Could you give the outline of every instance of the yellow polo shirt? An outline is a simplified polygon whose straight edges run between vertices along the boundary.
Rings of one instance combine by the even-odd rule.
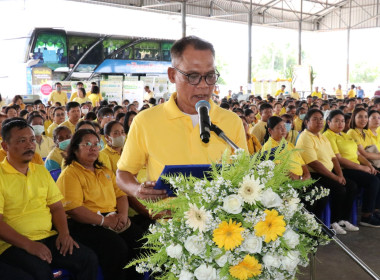
[[[358,129],[356,128],[357,129],[352,129],[348,130],[347,135],[351,137],[356,143],[358,145],[362,145],[363,148],[365,148],[373,144],[367,132],[365,129],[363,130],[364,134]]]
[[[276,97],[280,95],[280,94],[284,94],[284,91],[281,89],[280,89],[276,91],[275,96]]]
[[[329,140],[325,136],[321,134],[315,135],[308,130],[306,128],[301,134],[296,144],[296,148],[302,150],[300,153],[305,163],[308,164],[311,162],[318,160],[320,162],[330,171],[333,169],[333,164],[332,160],[335,156],[333,151]],[[312,168],[308,167],[309,171],[316,172]]]
[[[267,123],[262,121],[263,120],[259,120],[257,124],[254,126],[250,132],[250,134],[256,136],[256,137],[261,144],[264,142],[264,138],[266,133],[266,127]]]
[[[126,194],[119,189],[116,184],[116,178],[112,171],[107,168],[95,169],[95,173],[85,168],[80,164],[75,161],[63,170],[57,181],[58,186],[64,196],[63,203],[65,210],[68,211],[83,206],[95,213],[98,211],[105,213],[116,211],[116,199],[126,195]]]
[[[42,166],[37,164],[29,163],[29,168],[26,176],[18,171],[5,159],[0,164],[0,212],[3,216],[3,221],[19,233],[31,240],[40,240],[58,234],[52,228],[52,215],[48,206],[60,201],[63,197],[52,178],[49,172]],[[0,239],[0,254],[10,247],[11,245]]]
[[[342,90],[341,89],[337,89],[335,93],[336,94],[336,98],[339,99],[344,99]]]
[[[52,123],[52,121],[50,120],[46,120],[44,123],[44,127],[45,133],[45,135],[48,128]]]
[[[293,122],[294,124],[294,130],[295,130],[299,132],[302,130],[302,126],[303,120],[302,120],[297,116],[296,116]]]
[[[292,92],[291,95],[291,97],[297,100],[301,99],[300,98],[300,96],[298,92]]]
[[[98,94],[90,94],[88,97],[92,103],[93,107],[99,106],[97,104],[98,102],[99,104],[101,99],[101,95],[100,93]]]
[[[254,135],[251,135],[247,141],[248,150],[251,155],[252,155],[260,151],[262,147],[262,146],[258,140]]]
[[[356,95],[356,91],[352,89],[350,90],[349,91],[347,95],[348,95],[348,98],[354,98]]]
[[[58,93],[57,91],[53,91],[50,95],[48,101],[51,101],[53,105],[56,102],[60,102],[62,106],[65,106],[68,101],[67,95],[66,92],[64,92]]]
[[[200,138],[198,123],[194,128],[190,116],[186,115],[177,107],[175,99],[176,99],[176,93],[170,97],[169,101],[151,108],[140,113],[134,118],[130,131],[120,159],[117,165],[118,169],[136,174],[145,166],[147,166],[147,180],[154,180],[158,179],[165,165],[207,164],[221,160],[222,155],[226,149],[231,150],[228,144],[227,144],[212,131],[209,143],[203,143]],[[227,136],[239,147],[248,152],[246,137],[241,119],[234,113],[219,107],[211,101],[210,118],[213,123],[221,128]]]
[[[314,97],[312,96],[317,96],[318,98],[322,98],[322,93],[320,92],[314,92],[316,91],[312,92],[311,96]]]
[[[53,137],[53,133],[55,128],[58,127],[58,124],[54,122],[45,130],[46,137],[47,136],[52,138]]]
[[[297,132],[299,131],[294,130],[290,130],[286,138],[287,142],[292,144],[295,145],[296,143],[297,138],[299,133]]]
[[[303,171],[302,166],[306,164],[305,163],[300,154],[298,151],[294,151],[291,155],[289,163],[289,171],[293,173],[298,176],[302,176],[303,175]],[[262,149],[263,151],[267,151],[271,150],[271,149],[279,146],[279,143],[271,137],[269,137],[268,141],[265,143]],[[284,146],[284,151],[290,151],[296,148],[294,146],[293,144],[288,142],[286,146],[285,148]]]
[[[44,165],[44,160],[43,162],[42,158],[39,153],[35,152],[33,157],[31,161],[33,163],[41,165]],[[1,162],[5,159],[7,155],[6,151],[1,148],[0,151],[0,162]]]
[[[82,104],[88,102],[92,102],[87,96],[83,98],[77,97],[74,98],[73,101],[78,102],[80,104]]]
[[[358,147],[355,141],[349,136],[343,132],[340,133],[342,134],[338,134],[328,129],[323,134],[329,140],[334,153],[336,154],[340,154],[343,158],[347,159],[355,163],[360,164],[358,157],[357,150],[358,152]]]
[[[60,124],[59,126],[65,126],[69,128],[73,135],[75,132],[75,127],[76,125],[72,124],[74,123],[71,123],[69,119],[68,120]]]
[[[108,157],[111,165],[111,169],[116,175],[117,166],[117,162],[118,162],[120,158],[120,154],[115,150],[112,148],[107,144],[106,143],[106,147],[99,153],[105,156],[103,157]]]
[[[367,132],[366,133],[369,138],[370,138],[371,144],[372,145],[376,145],[379,151],[380,151],[380,136],[378,132],[378,128],[376,132],[377,135],[376,135],[372,132],[373,131],[369,129],[365,131]]]
[[[55,145],[54,141],[49,137],[42,135],[42,139],[41,144],[36,143],[36,148],[35,152],[37,152],[42,158],[46,158],[52,149],[54,149]]]

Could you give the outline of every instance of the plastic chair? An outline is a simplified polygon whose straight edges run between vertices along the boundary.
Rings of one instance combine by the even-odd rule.
[[[55,170],[51,170],[50,173],[51,175],[54,180],[54,181],[58,181],[57,180],[61,172],[61,169],[57,169]]]
[[[53,279],[66,280],[70,280],[74,279],[74,278],[70,272],[64,269],[55,269],[54,268],[53,273],[59,272],[63,273],[61,275]],[[95,280],[104,280],[103,274],[100,265],[98,268],[98,272],[97,279]],[[149,278],[145,278],[145,274],[144,276],[144,280]],[[149,273],[148,276],[149,277]]]

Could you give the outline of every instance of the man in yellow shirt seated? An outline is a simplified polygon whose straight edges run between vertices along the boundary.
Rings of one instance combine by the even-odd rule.
[[[74,133],[76,124],[79,122],[81,117],[81,113],[80,104],[76,102],[69,102],[66,106],[66,111],[68,116],[68,120],[60,124],[59,126],[65,126],[69,128],[71,131],[73,135]]]
[[[67,95],[65,91],[64,93],[62,90],[62,85],[59,81],[55,84],[56,90],[51,93],[48,100],[48,104],[51,105],[57,102],[58,102],[62,105],[60,106],[65,106],[68,101]]]
[[[273,114],[273,109],[271,105],[267,103],[264,103],[260,106],[259,111],[261,118],[258,122],[252,129],[249,133],[256,136],[262,146],[264,143],[264,139],[266,132],[266,125],[267,121]]]
[[[276,94],[275,92],[275,97],[279,96],[280,95],[284,95],[286,86],[284,84],[283,86],[282,84],[281,89],[277,90]]]
[[[351,88],[348,92],[347,97],[350,99],[356,97],[356,93],[355,88],[356,88],[354,84],[350,86],[352,87]]]
[[[314,92],[313,91],[311,95],[312,97],[317,96],[318,98],[322,98],[322,94],[323,93],[319,92],[319,87],[315,87],[315,91]]]
[[[300,95],[299,94],[296,90],[296,88],[293,88],[291,95],[291,99],[292,98],[296,100],[299,100],[300,99]]]
[[[63,206],[61,201],[63,197],[49,173],[43,166],[31,163],[36,146],[33,129],[24,121],[15,120],[3,125],[1,132],[3,138],[2,147],[7,153],[7,157],[0,164],[0,260],[23,271],[34,279],[53,279],[52,267],[57,267],[67,269],[74,275],[75,279],[96,279],[98,262],[95,254],[85,246],[77,244],[70,235]]]

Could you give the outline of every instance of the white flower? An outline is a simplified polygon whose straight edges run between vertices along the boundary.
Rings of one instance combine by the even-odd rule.
[[[238,195],[230,195],[223,199],[223,209],[227,212],[233,214],[237,214],[241,213],[242,209],[242,206],[243,202],[240,196]]]
[[[277,256],[270,254],[265,254],[263,258],[264,265],[268,268],[272,267],[277,268],[279,268],[281,264],[280,258]]]
[[[201,280],[217,280],[217,274],[216,269],[211,266],[205,265],[207,264],[201,264],[194,272],[194,276],[195,274],[196,279]]]
[[[248,234],[245,239],[241,247],[243,251],[246,251],[252,254],[256,253],[260,253],[262,248],[262,240],[259,238],[254,234]]]
[[[195,255],[199,255],[204,252],[205,248],[205,242],[201,240],[200,239],[198,236],[191,236],[187,238],[184,245],[187,251],[191,254]]]
[[[297,209],[299,205],[300,201],[300,199],[298,198],[290,198],[292,199],[288,200],[288,211],[293,214]]]
[[[274,192],[273,191],[271,188],[267,188],[262,194],[261,199],[262,204],[267,208],[271,208],[278,207],[282,205],[282,200],[279,195]]]
[[[290,228],[286,230],[283,236],[287,245],[292,249],[294,249],[299,243],[299,235],[292,230]]]
[[[281,262],[282,268],[290,272],[294,271],[299,263],[300,261],[299,256],[299,252],[297,251],[291,251],[287,253],[287,255],[282,258]]]
[[[179,279],[184,280],[193,280],[194,278],[194,277],[193,273],[190,272],[186,270],[182,270],[179,276]]]
[[[222,256],[215,260],[215,261],[218,265],[219,267],[223,267],[226,263],[228,260],[228,252],[226,252],[226,254],[222,255]]]
[[[189,204],[190,208],[186,213],[185,211],[186,224],[187,224],[194,230],[199,229],[200,233],[201,232],[205,231],[207,223],[211,221],[212,217],[211,213],[205,210],[203,206],[199,209],[195,204]]]
[[[261,181],[257,179],[253,176],[248,175],[243,178],[243,180],[241,184],[240,182],[240,187],[238,191],[238,193],[242,198],[244,202],[251,204],[255,203],[260,200],[261,193],[264,187],[260,182]]]
[[[167,255],[172,258],[174,258],[179,259],[182,255],[182,246],[178,244],[176,245],[172,245],[172,244],[166,248]]]

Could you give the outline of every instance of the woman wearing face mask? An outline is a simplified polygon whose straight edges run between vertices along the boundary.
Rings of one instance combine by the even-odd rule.
[[[281,116],[281,117],[285,124],[285,126],[287,133],[285,137],[288,142],[288,143],[292,143],[294,145],[296,144],[296,140],[298,136],[299,132],[294,129],[293,122],[293,118],[292,116],[288,114],[285,114]]]
[[[70,143],[71,135],[72,137],[71,130],[65,126],[61,126],[56,128],[53,132],[53,140],[55,144],[55,148],[50,152],[45,161],[45,167],[46,167],[48,171],[56,170],[57,169],[61,169],[61,165],[63,160],[64,152],[65,154],[66,149]]]
[[[36,139],[36,148],[35,152],[39,153],[40,154],[42,158],[46,158],[50,152],[54,147],[54,143],[52,139],[51,138],[44,135],[43,136],[44,130],[44,120],[42,116],[40,115],[32,115],[28,118],[27,122],[30,126],[31,125],[34,131]]]
[[[53,137],[53,132],[55,129],[57,127],[62,123],[65,121],[65,116],[66,114],[63,108],[64,107],[56,107],[53,111],[53,122],[48,128],[46,132],[46,136],[51,137]]]
[[[83,103],[82,105],[81,103],[81,116],[84,117],[86,116],[89,111],[89,107],[87,103]]]
[[[307,110],[303,107],[298,107],[296,111],[296,116],[294,120],[294,130],[297,130],[295,131],[300,132],[302,129],[302,124],[306,114]]]
[[[125,135],[124,131],[123,126],[120,122],[115,121],[111,121],[105,125],[104,131],[104,135],[107,143],[106,146],[100,153],[108,156],[110,160],[112,168],[112,171],[116,174],[117,167],[117,163],[120,158],[121,153],[124,145],[125,139]]]
[[[380,175],[374,167],[372,167],[371,163],[358,153],[358,147],[354,140],[343,132],[345,121],[343,112],[339,110],[332,110],[327,120],[324,135],[328,138],[338,161],[343,168],[343,173],[345,177],[355,181],[358,185],[364,189],[363,197],[362,216],[360,224],[364,226],[375,227],[380,227]],[[359,229],[347,222],[343,222],[339,225],[348,231],[356,231]]]

